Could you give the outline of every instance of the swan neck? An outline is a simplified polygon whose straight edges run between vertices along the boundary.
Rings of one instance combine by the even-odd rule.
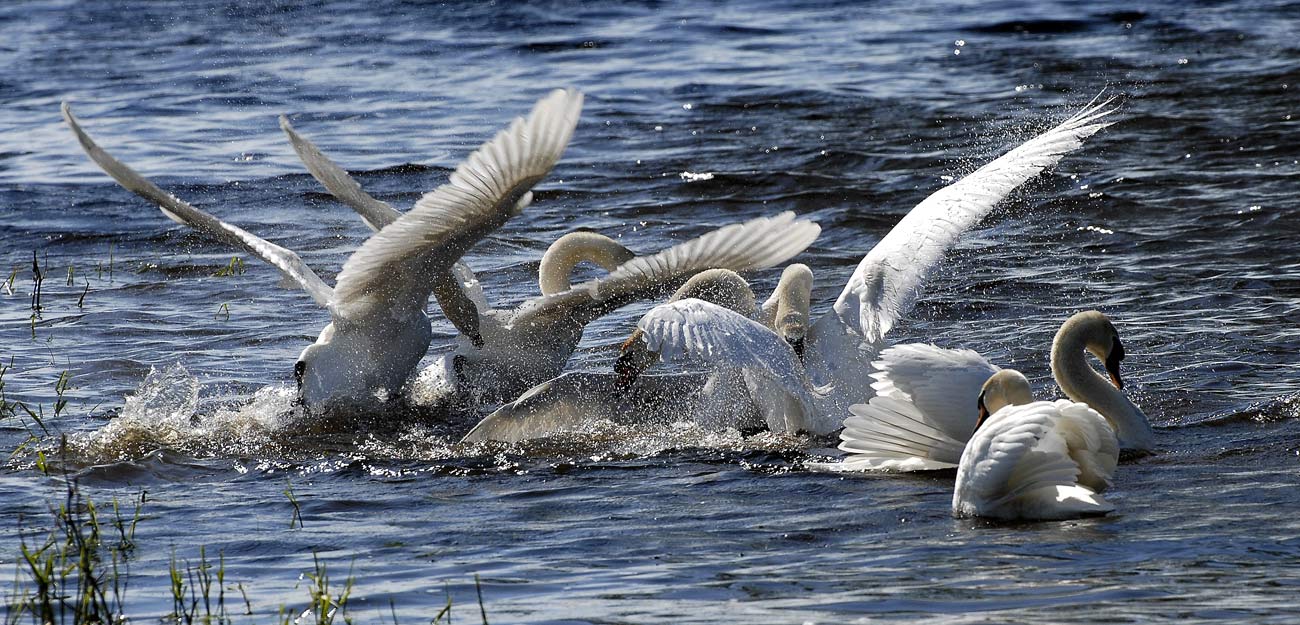
[[[1071,324],[1067,322],[1056,335],[1051,351],[1051,369],[1057,385],[1070,400],[1086,404],[1106,418],[1117,436],[1122,447],[1132,449],[1151,449],[1153,434],[1145,414],[1105,377],[1098,373],[1087,361],[1086,353],[1100,347],[1090,343],[1088,336],[1091,330],[1082,324]]]
[[[565,235],[555,241],[547,250],[542,259],[539,269],[539,285],[543,296],[565,291],[571,288],[571,275],[575,267],[582,262],[590,262],[609,272],[635,257],[634,253],[612,239],[600,234],[588,232],[574,232]]]

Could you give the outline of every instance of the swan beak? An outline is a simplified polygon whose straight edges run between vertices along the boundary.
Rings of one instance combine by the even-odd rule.
[[[620,354],[614,365],[614,371],[617,377],[617,385],[620,390],[625,390],[634,383],[645,368],[643,362],[647,360],[642,352],[644,352],[642,337],[645,333],[638,328],[620,347]]]
[[[801,336],[801,337],[792,340],[788,339],[787,340],[801,363],[804,363],[805,345],[805,338]]]
[[[1125,358],[1125,353],[1122,344],[1117,337],[1113,339],[1112,348],[1104,363],[1106,369],[1114,385],[1119,389],[1123,390],[1123,382],[1120,373],[1120,362]]]
[[[983,391],[978,398],[977,405],[978,403],[978,417],[975,429],[977,431],[983,424],[986,421],[990,414],[985,404]]]

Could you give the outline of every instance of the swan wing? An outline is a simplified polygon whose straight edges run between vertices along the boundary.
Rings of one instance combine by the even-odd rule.
[[[772,331],[757,322],[728,309],[702,300],[689,298],[655,307],[638,321],[649,351],[658,353],[663,361],[670,362],[686,360],[707,363],[716,369],[730,369],[744,371],[748,386],[763,387],[764,396],[771,396],[765,387],[774,386],[794,401],[799,410],[782,410],[784,423],[773,429],[806,430],[821,434],[822,429],[812,422],[812,398],[804,382],[802,369],[792,348]]]
[[[912,403],[904,396],[875,396],[866,404],[855,404],[849,408],[850,416],[844,420],[839,448],[851,454],[842,461],[846,466],[839,470],[877,470],[896,471],[929,470],[956,467],[965,443],[964,438],[957,438],[935,425]]]
[[[166,192],[102,149],[83,129],[65,101],[62,106],[63,117],[92,161],[124,188],[157,205],[166,216],[174,221],[208,234],[226,244],[254,255],[276,268],[290,281],[301,287],[320,305],[331,308],[333,292],[295,253],[265,240],[235,226],[225,223],[188,203]]]
[[[1078,483],[1096,492],[1101,492],[1110,486],[1119,458],[1119,443],[1114,431],[1104,417],[1086,404],[1063,400],[1056,400],[1059,416],[1055,425],[1066,443],[1068,453],[1080,469]]]
[[[1086,138],[1109,124],[1101,119],[1110,112],[1110,100],[1091,104],[1061,124],[1019,146],[958,181],[935,192],[915,207],[863,258],[833,306],[811,329],[809,340],[809,368],[815,385],[852,383],[870,370],[869,362],[890,329],[913,306],[925,278],[964,232],[975,225],[1015,188],[1058,162],[1064,155],[1079,147]]]
[[[530,189],[555,166],[573,134],[581,108],[582,94],[571,90],[556,90],[538,102],[527,117],[519,118],[472,154],[451,174],[449,182],[424,195],[413,208],[372,236],[348,259],[339,275],[335,290],[339,308],[348,316],[365,315],[391,307],[396,301],[422,308],[432,290],[431,277],[446,273],[467,249],[522,210],[531,199]]]
[[[365,192],[357,181],[319,150],[315,144],[297,132],[286,117],[282,115],[279,124],[288,137],[292,146],[311,174],[332,195],[355,210],[372,230],[377,231],[401,217],[402,213],[387,203],[377,199]],[[482,289],[467,266],[458,262],[450,273],[440,272],[432,276],[433,293],[445,315],[461,333],[471,336],[478,334],[476,311],[480,314],[490,309],[482,295]]]
[[[686,242],[678,244],[651,255],[640,256],[626,262],[606,276],[579,284],[566,291],[530,300],[521,309],[520,316],[567,314],[576,308],[587,308],[590,317],[595,318],[637,300],[659,296],[700,271],[719,268],[740,272],[776,266],[803,251],[820,233],[820,227],[814,222],[796,218],[794,212],[785,212],[774,216],[758,218],[743,223],[728,225]]]
[[[904,398],[915,406],[928,423],[944,432],[947,436],[964,444],[975,427],[978,416],[977,401],[983,384],[999,369],[978,353],[968,349],[944,349],[931,344],[905,344],[891,347],[881,352],[879,359],[875,361],[872,387],[876,395]]]
[[[344,170],[330,159],[312,142],[298,133],[293,127],[286,116],[281,115],[279,119],[280,127],[288,137],[293,148],[313,177],[332,195],[355,210],[372,230],[377,231],[398,219],[402,214],[389,204],[375,198],[364,191],[359,183]]]

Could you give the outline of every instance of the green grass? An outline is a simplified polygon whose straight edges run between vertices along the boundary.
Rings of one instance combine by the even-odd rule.
[[[3,625],[115,625],[132,622],[126,616],[131,563],[144,546],[135,537],[149,499],[145,490],[124,504],[117,499],[99,504],[84,496],[74,476],[68,474],[67,439],[45,416],[44,407],[6,399],[5,376],[13,369],[12,359],[8,365],[0,363],[0,421],[19,419],[29,436],[10,456],[33,456],[35,468],[57,485],[55,501],[48,505],[45,515],[18,518],[19,544],[13,581],[2,605],[7,609]],[[174,550],[167,565],[172,612],[135,622],[187,625],[232,625],[239,623],[291,625],[355,623],[348,606],[357,580],[351,567],[341,583],[332,578],[326,564],[312,551],[312,570],[303,574],[306,608],[292,609],[282,604],[277,613],[255,614],[244,583],[228,579],[224,554],[218,553],[215,562],[208,557],[206,547],[198,546],[196,558],[180,558]],[[55,382],[54,417],[64,416],[72,375],[64,370]],[[449,593],[439,612],[419,620],[439,625],[451,623],[453,602]],[[289,481],[283,491],[293,507],[290,528],[302,526],[300,500]],[[475,575],[479,617],[484,625],[488,623],[481,584]],[[396,605],[390,600],[389,609],[393,625],[398,625]],[[52,466],[46,452],[57,453],[58,463]],[[58,441],[56,449],[50,449],[50,441]]]

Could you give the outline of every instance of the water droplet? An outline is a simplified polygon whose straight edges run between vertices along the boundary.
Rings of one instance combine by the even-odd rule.
[[[1180,65],[1185,65],[1189,63],[1189,59],[1185,58],[1181,58],[1176,62]]]
[[[686,103],[682,105],[682,108],[686,110],[691,110],[694,106],[690,103]]]
[[[953,55],[960,55],[961,51],[960,49],[954,49],[953,53],[955,54]]]
[[[963,39],[959,39],[955,41],[955,45],[959,47],[963,47],[966,43]]]
[[[663,127],[660,125],[658,125],[654,127],[654,130],[658,132],[663,130]]]

